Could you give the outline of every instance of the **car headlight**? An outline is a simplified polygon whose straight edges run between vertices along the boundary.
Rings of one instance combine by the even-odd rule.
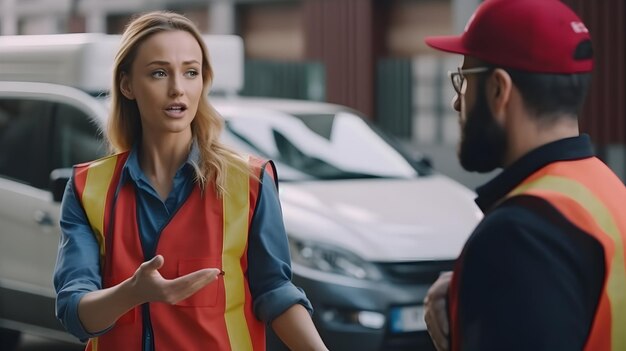
[[[292,262],[310,268],[326,272],[363,280],[380,280],[382,276],[377,267],[359,257],[355,254],[346,250],[331,245],[301,240],[290,237],[289,242]]]

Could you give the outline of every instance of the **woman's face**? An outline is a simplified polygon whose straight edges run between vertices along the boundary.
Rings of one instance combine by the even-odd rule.
[[[202,70],[202,50],[194,36],[185,31],[164,31],[151,36],[140,45],[131,67],[131,73],[123,76],[120,83],[121,92],[129,99],[136,100],[139,110],[144,137],[149,136],[155,137],[164,136],[169,133],[177,133],[190,131],[190,125],[196,114],[199,102],[202,96],[203,85]]]

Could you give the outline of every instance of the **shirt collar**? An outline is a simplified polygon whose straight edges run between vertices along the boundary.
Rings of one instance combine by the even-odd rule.
[[[120,181],[123,184],[131,179],[134,182],[144,181],[148,182],[142,169],[141,171],[139,160],[139,143],[135,143],[131,149],[128,157],[123,167]],[[192,143],[191,148],[186,161],[177,171],[177,175],[181,173],[181,171],[187,171],[194,170],[199,163],[200,157],[200,151],[196,140],[194,139]]]
[[[480,208],[485,212],[531,174],[550,163],[571,160],[586,158],[595,156],[589,135],[583,134],[579,136],[567,138],[555,141],[541,146],[531,151],[505,169],[493,179],[476,190],[478,196],[475,201]]]

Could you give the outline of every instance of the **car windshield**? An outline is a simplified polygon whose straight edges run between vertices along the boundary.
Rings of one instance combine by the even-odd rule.
[[[254,116],[248,116],[244,113],[222,113],[225,118],[225,129],[222,140],[239,151],[258,155],[275,161],[281,180],[289,181],[320,179],[397,178],[411,178],[427,173],[426,167],[411,161],[396,147],[360,117],[350,112],[339,112],[335,114],[287,114],[275,111],[261,110],[264,112],[255,111]]]

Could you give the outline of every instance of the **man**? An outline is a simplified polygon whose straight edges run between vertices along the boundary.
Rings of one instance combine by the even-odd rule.
[[[457,94],[454,106],[459,113],[462,134],[459,151],[460,164],[468,171],[487,172],[502,166],[503,172],[478,190],[477,203],[486,215],[468,240],[456,264],[453,274],[444,274],[431,288],[425,301],[428,329],[438,350],[469,350],[626,350],[626,269],[624,255],[626,240],[626,187],[593,153],[589,136],[579,134],[577,116],[585,97],[593,65],[590,34],[582,21],[566,6],[557,0],[485,0],[471,18],[463,34],[457,37],[433,37],[425,39],[428,45],[440,50],[464,55],[463,67],[450,75]]]

